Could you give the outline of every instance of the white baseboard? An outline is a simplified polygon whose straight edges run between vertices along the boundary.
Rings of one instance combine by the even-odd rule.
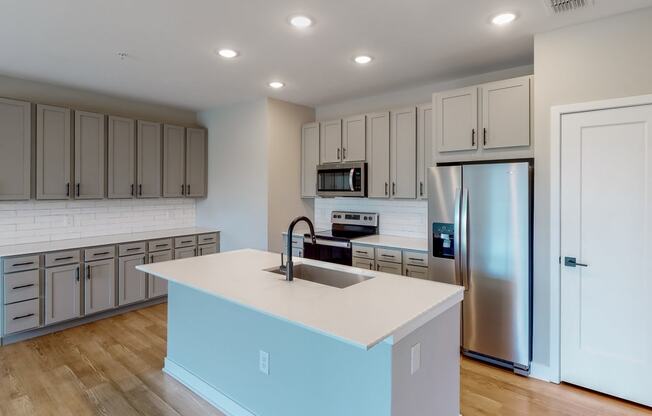
[[[540,380],[548,382],[555,382],[555,377],[552,376],[550,366],[542,364],[536,362],[532,362],[530,368],[530,377]]]
[[[190,372],[166,357],[163,371],[178,381],[192,391],[207,401],[227,416],[255,416],[255,414],[249,411],[210,385],[200,378]]]

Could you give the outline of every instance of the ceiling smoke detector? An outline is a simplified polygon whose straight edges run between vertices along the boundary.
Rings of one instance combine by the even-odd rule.
[[[595,0],[545,0],[547,6],[553,13],[557,14],[571,11],[589,6],[593,6]]]

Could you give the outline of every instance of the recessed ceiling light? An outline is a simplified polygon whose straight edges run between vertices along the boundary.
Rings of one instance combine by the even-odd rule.
[[[289,20],[291,25],[295,27],[303,29],[312,26],[313,22],[312,19],[306,16],[302,15],[294,15],[296,16],[292,16]]]
[[[373,59],[371,56],[363,55],[359,55],[361,56],[356,56],[354,59],[355,62],[362,65],[370,63]]]
[[[495,25],[503,25],[508,24],[512,22],[516,19],[516,14],[509,12],[505,13],[502,13],[497,15],[493,17],[492,22]]]
[[[279,89],[285,86],[286,85],[282,82],[278,81],[273,81],[268,84],[270,88]]]
[[[240,54],[236,51],[231,49],[220,49],[219,51],[218,49],[218,54],[222,57],[227,59],[231,59],[236,57]]]

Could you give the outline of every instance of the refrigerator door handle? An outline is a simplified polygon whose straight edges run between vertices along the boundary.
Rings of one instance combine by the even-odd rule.
[[[468,189],[462,189],[462,197],[460,213],[460,238],[459,236],[461,250],[460,255],[460,270],[462,278],[462,284],[464,285],[465,291],[469,291],[468,244],[468,224],[469,202],[469,193]]]
[[[462,286],[461,269],[461,261],[460,222],[460,205],[461,191],[458,187],[455,192],[454,213],[454,265],[455,283]]]

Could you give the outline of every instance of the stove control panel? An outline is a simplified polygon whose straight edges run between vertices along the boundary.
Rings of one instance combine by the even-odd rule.
[[[331,223],[335,224],[356,225],[370,226],[377,227],[378,225],[378,219],[379,215],[375,213],[349,212],[339,211],[333,211],[331,215]]]

